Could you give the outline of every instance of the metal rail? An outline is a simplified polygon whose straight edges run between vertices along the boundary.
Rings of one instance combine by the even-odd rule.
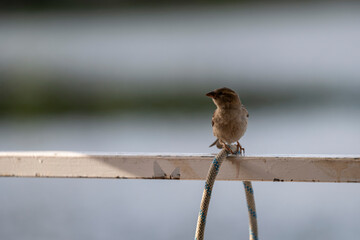
[[[157,154],[131,153],[90,153],[68,152],[0,152],[0,177],[46,177],[69,178],[109,178],[132,179],[160,179],[205,180],[210,165],[214,156],[210,154],[171,154],[161,153]],[[222,168],[216,180],[259,181],[313,182],[360,182],[360,156],[306,155],[276,156],[230,156],[223,163]]]

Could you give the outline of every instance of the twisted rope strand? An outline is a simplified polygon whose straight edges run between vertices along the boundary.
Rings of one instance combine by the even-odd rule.
[[[205,185],[201,202],[196,231],[195,236],[195,240],[204,240],[204,235],[206,222],[206,218],[210,201],[213,186],[223,160],[227,157],[229,153],[223,148],[216,156],[213,161],[208,172],[208,173]],[[257,222],[255,205],[254,194],[252,186],[250,181],[243,181],[246,197],[248,209],[249,219],[249,240],[258,240]]]
[[[247,205],[248,209],[249,221],[249,239],[252,240],[258,240],[258,234],[257,217],[255,205],[254,193],[251,182],[249,181],[243,181],[244,188],[245,190]]]
[[[228,154],[225,149],[222,149],[216,156],[213,161],[210,167],[207,177],[203,194],[201,202],[199,215],[198,218],[196,232],[195,236],[195,240],[202,240],[204,239],[204,235],[206,220],[207,213],[210,201],[212,189],[217,175],[220,167],[223,161],[227,156]]]

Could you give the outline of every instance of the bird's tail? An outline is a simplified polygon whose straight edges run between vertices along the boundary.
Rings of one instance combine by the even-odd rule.
[[[220,143],[219,139],[217,139],[208,147],[211,147],[215,145],[217,146],[217,148],[221,149],[222,148],[222,144]]]

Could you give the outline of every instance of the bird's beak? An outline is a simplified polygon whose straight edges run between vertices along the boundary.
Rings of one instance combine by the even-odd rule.
[[[216,97],[215,96],[215,92],[213,91],[208,93],[205,95],[212,98]]]

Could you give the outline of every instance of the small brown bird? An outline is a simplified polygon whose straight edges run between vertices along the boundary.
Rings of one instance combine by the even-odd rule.
[[[234,154],[228,145],[232,143],[237,142],[237,152],[241,151],[240,154],[245,153],[245,149],[241,146],[238,140],[243,136],[247,128],[247,123],[249,115],[247,110],[244,105],[242,105],[240,98],[236,92],[226,87],[217,89],[206,94],[206,96],[211,97],[214,103],[217,107],[214,113],[212,118],[212,122],[213,134],[217,138],[215,142],[208,147],[211,147],[216,144],[219,149],[223,147],[230,152]]]

